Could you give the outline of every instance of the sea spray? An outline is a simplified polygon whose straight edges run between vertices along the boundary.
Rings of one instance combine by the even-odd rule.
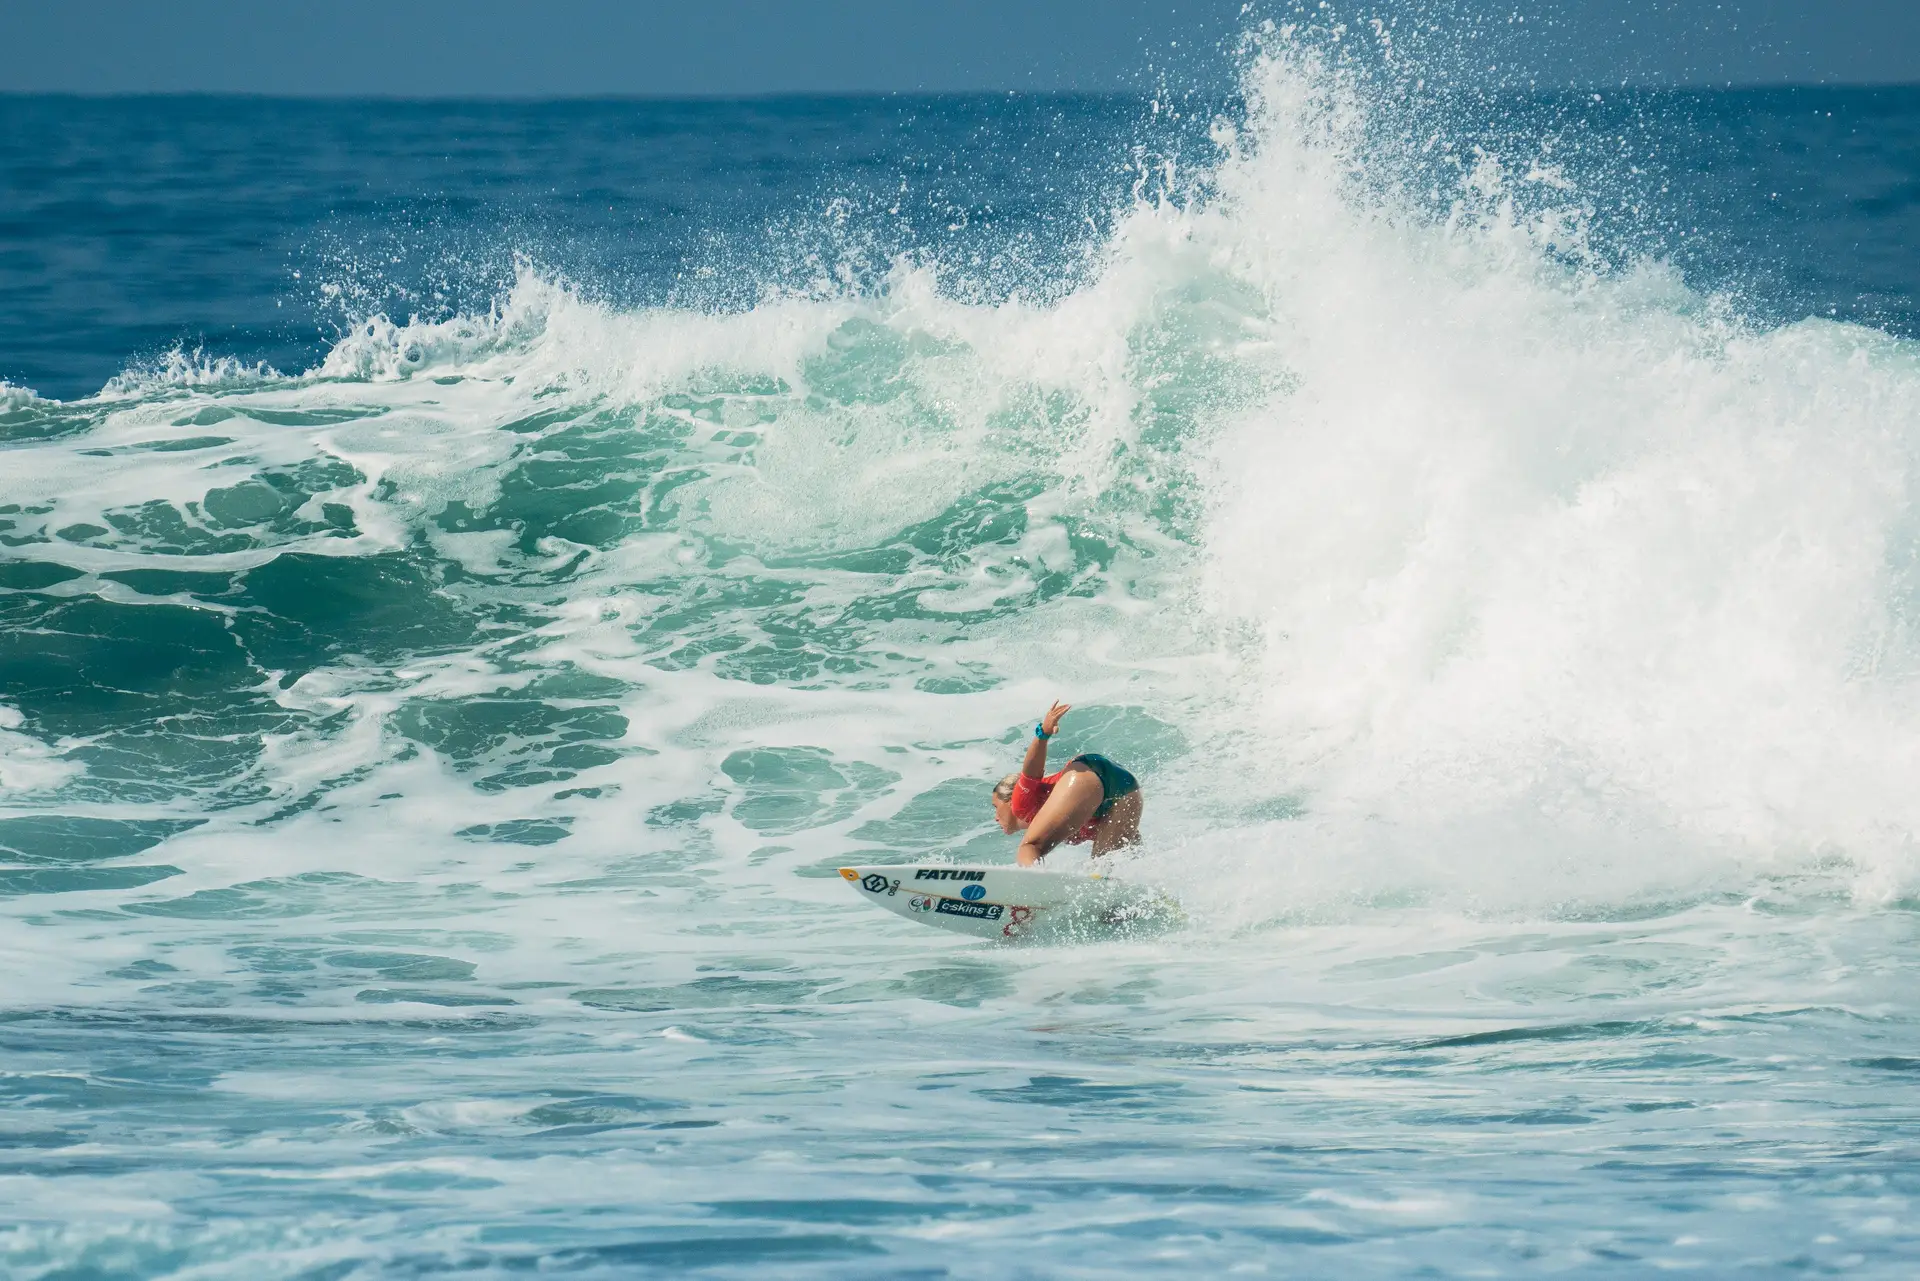
[[[1913,465],[1920,432],[1920,391],[1912,348],[1873,331],[1817,321],[1757,329],[1649,261],[1604,270],[1564,260],[1551,216],[1520,220],[1484,169],[1447,222],[1425,221],[1357,162],[1369,103],[1352,81],[1319,75],[1313,54],[1284,48],[1255,64],[1248,139],[1215,177],[1221,196],[1192,226],[1202,254],[1233,261],[1270,306],[1272,339],[1259,357],[1286,371],[1288,389],[1211,432],[1204,601],[1260,630],[1234,691],[1258,729],[1249,767],[1306,792],[1320,841],[1398,846],[1375,892],[1430,887],[1463,901],[1633,895],[1695,877],[1732,885],[1751,875],[1840,858],[1863,893],[1885,895],[1911,884],[1912,772],[1920,760],[1912,631]]]

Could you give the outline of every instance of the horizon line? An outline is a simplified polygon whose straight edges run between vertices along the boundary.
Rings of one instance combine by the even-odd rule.
[[[1241,93],[1237,86],[1214,89],[1080,89],[956,88],[934,89],[791,89],[725,93],[570,92],[489,92],[410,93],[320,90],[301,92],[228,89],[0,89],[0,99],[64,99],[99,101],[158,98],[323,103],[452,104],[456,103],[541,105],[575,103],[612,103],[705,104],[792,101],[863,101],[948,98],[1127,99],[1150,100],[1156,97],[1230,99]],[[1493,91],[1530,93],[1777,92],[1920,89],[1920,79],[1903,80],[1627,82],[1503,85]]]

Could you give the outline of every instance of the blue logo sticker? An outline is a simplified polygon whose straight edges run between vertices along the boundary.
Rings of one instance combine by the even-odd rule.
[[[970,901],[975,901],[984,897],[986,892],[983,886],[978,884],[968,884],[961,892],[961,898]]]

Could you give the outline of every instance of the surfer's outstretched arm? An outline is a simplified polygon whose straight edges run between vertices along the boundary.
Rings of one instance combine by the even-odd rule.
[[[1059,722],[1071,705],[1055,702],[1036,727],[1039,732],[1030,741],[1023,763],[1022,772],[1026,777],[1038,780],[1044,777],[1047,758],[1047,742],[1058,730]]]

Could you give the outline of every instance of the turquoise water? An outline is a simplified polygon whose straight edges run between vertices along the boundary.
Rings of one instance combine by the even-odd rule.
[[[377,236],[381,206],[347,204],[303,258],[249,232],[196,260],[165,306],[207,305],[208,346],[142,351],[166,310],[88,326],[115,261],[175,263],[197,224],[104,231],[15,168],[47,223],[6,259],[46,314],[8,317],[8,358],[49,377],[0,391],[0,1086],[0,1257],[14,1277],[373,1278],[444,1274],[889,1276],[1846,1274],[1909,1276],[1915,1255],[1920,703],[1913,629],[1920,364],[1907,330],[1898,147],[1860,161],[1854,221],[1791,236],[1793,210],[1667,242],[1694,214],[1739,204],[1722,171],[1636,215],[1685,165],[1606,167],[1564,102],[1541,115],[1565,134],[1413,131],[1427,117],[1309,43],[1273,42],[1247,65],[1243,101],[1155,131],[1151,103],[829,105],[712,107],[763,150],[746,180],[684,160],[685,122],[645,135],[696,177],[616,178],[544,207],[501,196],[538,152],[477,150],[471,194]],[[1184,930],[1068,946],[995,947],[917,927],[865,906],[832,871],[842,863],[1010,860],[985,794],[1051,697],[1075,702],[1062,750],[1103,750],[1143,778],[1148,841],[1122,870],[1181,896]],[[1675,137],[1772,136],[1756,174],[1805,140],[1797,99],[1643,100]],[[391,136],[436,157],[478,128],[461,107],[429,146],[415,105],[389,107]],[[1899,96],[1839,102],[1881,138],[1920,120]],[[272,201],[235,182],[238,223],[280,226]],[[335,150],[281,162],[347,192]],[[262,318],[279,271],[297,323]],[[105,106],[16,102],[15,121]],[[1821,205],[1823,159],[1788,194]],[[395,142],[379,182],[407,190]]]

